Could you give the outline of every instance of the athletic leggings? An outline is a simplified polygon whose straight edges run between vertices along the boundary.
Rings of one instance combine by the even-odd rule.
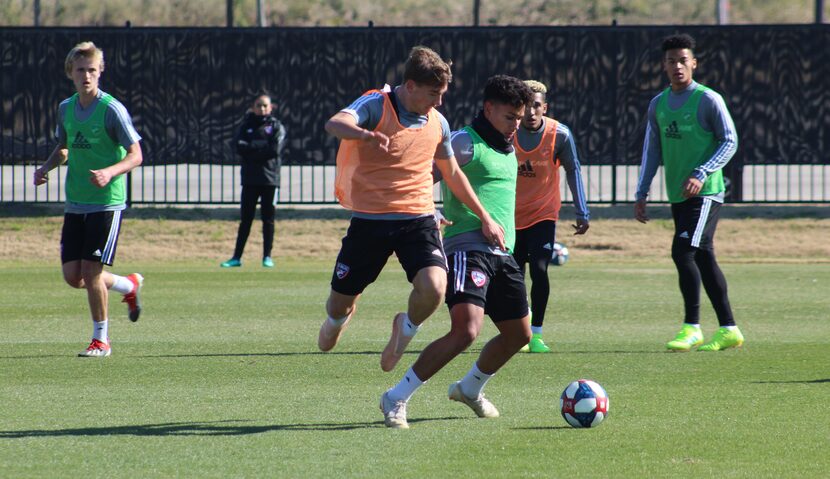
[[[523,274],[527,263],[532,284],[530,288],[530,300],[532,316],[531,326],[539,327],[543,325],[550,292],[550,284],[548,274],[548,267],[551,261],[552,249],[555,240],[556,222],[552,220],[545,220],[525,229],[516,231],[516,242],[513,255]]]
[[[734,319],[728,297],[726,280],[716,260],[714,251],[710,249],[701,249],[690,246],[687,241],[675,239],[672,245],[672,256],[679,274],[679,284],[684,303],[686,323],[699,324],[700,296],[701,282],[715,310],[720,327],[735,325]]]
[[[274,234],[274,220],[275,212],[274,199],[276,186],[247,185],[242,187],[240,221],[234,254],[234,258],[241,258],[246,244],[255,215],[257,202],[260,199],[263,242],[263,257],[271,256]]]

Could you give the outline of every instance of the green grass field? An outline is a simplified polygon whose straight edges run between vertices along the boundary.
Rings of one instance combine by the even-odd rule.
[[[0,344],[0,477],[76,477],[88,475],[115,477],[601,477],[827,477],[830,466],[830,267],[826,264],[724,264],[735,314],[747,340],[745,348],[716,353],[669,354],[662,349],[679,327],[682,308],[672,263],[583,263],[574,259],[563,268],[552,268],[554,294],[545,330],[554,354],[517,356],[487,385],[486,393],[503,414],[496,420],[477,419],[465,406],[447,400],[447,386],[466,372],[495,328],[488,324],[478,342],[425,385],[409,402],[410,431],[386,430],[377,405],[380,394],[397,381],[425,345],[448,330],[448,314],[443,307],[424,326],[395,372],[382,373],[378,356],[388,337],[391,317],[404,304],[409,288],[398,265],[392,264],[362,298],[359,314],[333,353],[317,352],[316,337],[327,296],[331,261],[281,262],[273,272],[250,263],[240,270],[221,270],[213,264],[145,264],[135,268],[146,276],[144,316],[134,325],[126,319],[125,307],[114,299],[110,307],[113,356],[102,360],[74,358],[89,340],[90,326],[84,292],[66,287],[56,266],[0,263]],[[558,397],[567,383],[583,376],[599,381],[610,394],[610,416],[598,429],[580,430],[569,428],[558,412]],[[715,317],[704,297],[703,322],[707,335],[715,330]]]

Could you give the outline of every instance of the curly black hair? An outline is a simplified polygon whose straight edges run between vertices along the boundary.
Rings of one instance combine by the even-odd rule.
[[[664,38],[662,44],[662,50],[664,53],[670,50],[679,49],[688,49],[693,52],[697,44],[696,43],[693,37],[687,34],[676,34]]]
[[[489,78],[485,84],[484,93],[484,102],[488,101],[495,102],[517,107],[530,104],[533,98],[533,92],[525,83],[517,78],[506,75],[496,75]]]

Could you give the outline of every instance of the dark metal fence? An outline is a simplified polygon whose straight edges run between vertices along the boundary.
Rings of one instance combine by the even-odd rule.
[[[541,80],[551,87],[549,112],[572,129],[576,138],[590,202],[614,203],[633,200],[648,102],[667,82],[660,66],[660,38],[678,30],[674,27],[490,27],[482,28],[196,29],[0,28],[0,202],[62,202],[64,193],[55,178],[48,187],[32,188],[30,175],[54,147],[53,133],[58,104],[74,90],[62,72],[66,52],[79,41],[92,40],[105,51],[106,67],[100,86],[124,102],[143,137],[144,165],[130,176],[130,194],[132,203],[199,204],[237,203],[239,196],[237,161],[229,145],[237,124],[255,92],[265,87],[274,94],[276,112],[289,131],[280,197],[281,203],[334,203],[332,191],[336,142],[323,131],[324,121],[367,89],[397,81],[410,46],[424,43],[453,61],[454,79],[442,109],[454,129],[468,123],[479,108],[483,81],[497,72]],[[732,202],[830,202],[830,47],[830,25],[682,27],[697,38],[699,65],[695,78],[721,93],[733,115],[741,139],[738,153],[727,168]]]

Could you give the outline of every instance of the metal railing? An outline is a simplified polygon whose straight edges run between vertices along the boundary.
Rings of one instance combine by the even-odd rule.
[[[131,204],[200,205],[236,204],[240,201],[239,169],[238,165],[197,164],[169,164],[138,167],[129,175],[128,196]],[[739,185],[729,179],[728,201],[752,203],[817,203],[830,202],[830,165],[796,165],[777,164],[773,165],[744,165]],[[330,165],[282,166],[278,203],[289,205],[319,205],[336,203],[333,191],[335,167]],[[48,185],[36,187],[31,183],[35,165],[0,166],[0,202],[61,203],[65,200],[63,189],[65,166],[52,171]],[[629,165],[582,165],[587,200],[592,203],[613,204],[633,201],[640,167]],[[663,202],[667,200],[661,171],[657,171],[650,195],[651,201]],[[562,198],[569,202],[571,198],[566,182],[562,181]],[[436,201],[441,199],[436,187]]]

